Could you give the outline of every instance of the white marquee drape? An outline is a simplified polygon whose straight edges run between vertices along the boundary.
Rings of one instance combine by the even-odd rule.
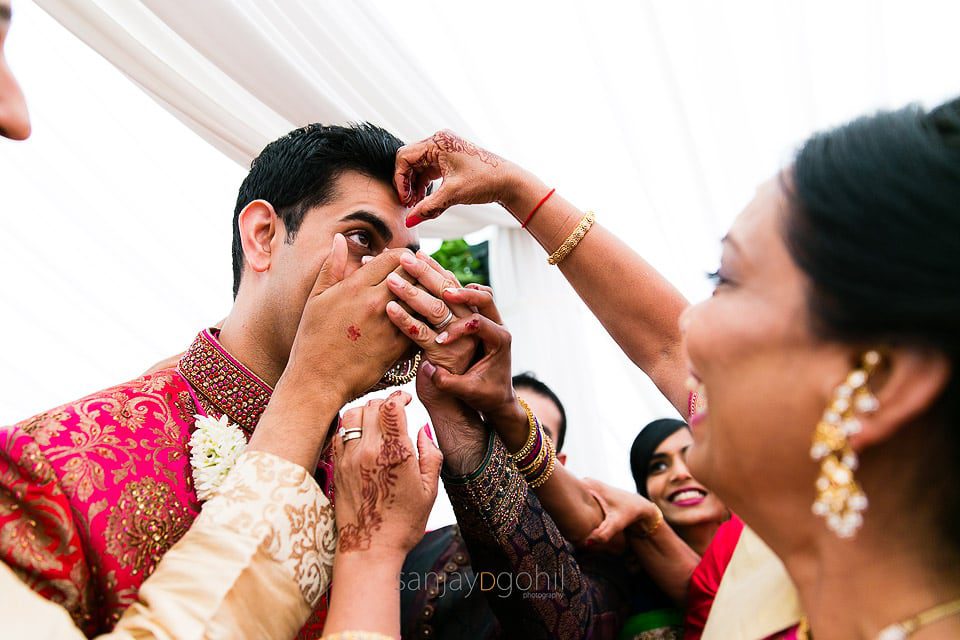
[[[515,0],[492,0],[481,5],[433,1],[181,0],[37,0],[38,4],[212,145],[242,165],[275,136],[308,121],[372,120],[411,140],[448,126],[537,171],[572,201],[597,211],[601,221],[624,238],[693,300],[708,293],[701,274],[715,266],[717,240],[757,184],[783,166],[794,144],[814,130],[879,107],[896,107],[914,99],[932,103],[960,92],[954,68],[960,45],[954,33],[960,6],[949,0],[806,0],[669,1],[520,3]],[[671,409],[616,348],[527,236],[493,207],[481,212],[454,212],[421,229],[426,236],[456,236],[495,223],[490,265],[498,298],[514,337],[514,369],[533,369],[567,400],[571,426],[567,445],[574,471],[630,486],[625,453],[638,427]]]
[[[342,123],[367,120],[377,123],[406,140],[420,139],[443,126],[471,132],[442,94],[423,75],[378,12],[363,1],[349,3],[249,0],[240,1],[222,0],[36,0],[39,5],[118,68],[198,134],[245,167],[267,143],[294,128],[311,122]],[[460,236],[502,219],[494,211],[450,212],[431,232],[443,236]]]

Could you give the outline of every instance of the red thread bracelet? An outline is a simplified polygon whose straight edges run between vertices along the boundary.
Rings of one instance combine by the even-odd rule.
[[[528,215],[522,224],[520,228],[526,228],[528,224],[546,201],[553,195],[556,190],[555,188],[550,190],[548,194],[542,198],[539,202]]]

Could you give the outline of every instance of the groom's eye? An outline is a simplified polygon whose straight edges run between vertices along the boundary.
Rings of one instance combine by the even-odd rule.
[[[372,248],[373,238],[370,232],[363,230],[355,230],[344,235],[348,241],[364,249],[368,250]]]

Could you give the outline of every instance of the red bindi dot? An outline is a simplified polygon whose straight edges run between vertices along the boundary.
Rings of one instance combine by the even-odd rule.
[[[351,341],[356,342],[362,336],[360,329],[355,325],[350,325],[347,330],[347,336]]]

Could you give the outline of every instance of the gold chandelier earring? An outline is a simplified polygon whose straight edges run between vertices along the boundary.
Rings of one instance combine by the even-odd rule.
[[[810,453],[812,460],[820,462],[820,473],[816,481],[816,499],[811,509],[815,515],[825,518],[827,527],[841,538],[852,538],[863,524],[863,512],[868,506],[867,497],[855,479],[854,473],[858,465],[858,457],[849,444],[849,436],[861,431],[861,424],[857,416],[875,411],[880,407],[877,399],[869,389],[868,382],[880,363],[881,355],[872,349],[863,355],[860,367],[851,371],[843,383],[837,387],[830,402],[816,428]]]

